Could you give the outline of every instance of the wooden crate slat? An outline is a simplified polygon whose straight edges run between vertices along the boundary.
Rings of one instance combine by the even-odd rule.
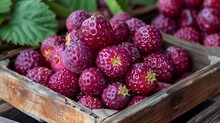
[[[198,114],[189,121],[186,123],[199,123],[203,122],[212,123],[216,123],[220,122],[220,100],[216,100],[216,102],[209,107]]]
[[[12,105],[25,113],[30,116],[35,118],[39,120],[43,119],[48,122],[56,122],[60,123],[65,121],[77,123],[85,122],[88,123],[96,122],[94,117],[99,117],[94,114],[94,113],[78,104],[60,95],[58,95],[50,90],[39,84],[31,82],[30,80],[25,77],[23,77],[16,73],[8,69],[1,66],[0,67],[0,72],[1,70],[0,79],[0,98],[8,102]]]
[[[215,80],[220,80],[219,74],[220,72],[220,63],[217,63],[217,64],[209,66],[198,72],[180,83],[177,84],[171,87],[162,91],[151,98],[146,99],[137,105],[134,106],[128,109],[126,109],[109,118],[104,121],[105,123],[118,122],[124,123],[124,122],[128,123],[137,121],[140,122],[168,122],[184,113],[194,107],[208,98],[212,95],[220,91],[219,89],[218,91],[220,84],[220,82],[219,82]]]

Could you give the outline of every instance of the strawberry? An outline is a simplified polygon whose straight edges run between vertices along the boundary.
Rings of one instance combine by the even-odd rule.
[[[155,93],[159,92],[159,91],[169,87],[173,85],[163,82],[156,82],[156,86],[154,92]]]
[[[66,41],[65,45],[69,45],[73,42],[78,41],[76,40],[81,40],[81,37],[79,36],[81,36],[78,30],[73,30],[69,33],[67,33],[66,37]]]
[[[183,5],[182,0],[158,0],[158,8],[160,12],[161,13],[166,16],[172,18],[176,18],[180,15],[182,8]]]
[[[198,28],[198,25],[196,19],[198,12],[196,9],[191,9],[193,8],[189,9],[185,9],[182,11],[180,21],[181,27],[189,27]]]
[[[146,96],[135,96],[132,98],[131,99],[128,106],[131,106],[136,104],[142,101],[145,97]]]
[[[200,7],[202,5],[203,1],[204,0],[183,0],[183,3],[188,7]]]
[[[205,32],[210,34],[215,33],[220,31],[220,11],[219,11],[215,9],[209,8],[206,8],[202,9],[199,13],[197,17],[197,22],[201,30]]]
[[[28,49],[29,50],[23,50],[17,57],[15,61],[15,71],[23,75],[27,75],[26,74],[30,69],[34,69],[32,68],[43,66],[41,67],[45,66],[45,63],[43,57],[36,51]]]
[[[136,18],[132,18],[126,21],[127,26],[128,25],[130,32],[131,36],[134,36],[136,31],[141,27],[146,25],[145,22],[144,22],[141,20]]]
[[[82,92],[87,95],[95,96],[99,96],[101,95],[103,90],[106,86],[107,84],[106,79],[104,75],[98,68],[92,67],[90,68],[88,68],[84,70],[81,74],[79,78],[79,86]]]
[[[156,75],[146,63],[135,63],[137,64],[133,64],[132,68],[130,69],[126,75],[126,83],[127,87],[137,94],[144,95],[152,93],[155,87],[155,82],[157,81],[156,79]]]
[[[65,48],[62,44],[62,46],[60,46],[54,49],[51,54],[50,62],[51,68],[55,71],[57,71],[62,70],[66,68],[64,61],[64,52]]]
[[[28,71],[26,76],[30,79],[37,83],[41,84],[45,86],[47,86],[48,82],[50,78],[53,74],[54,73],[51,69],[43,67],[36,67]]]
[[[125,12],[120,12],[118,13],[111,18],[110,21],[111,23],[115,21],[119,21],[120,20],[125,22],[126,21],[132,18],[133,17],[129,14]]]
[[[219,11],[220,11],[220,4],[219,0],[204,0],[203,5],[204,7],[216,9]]]
[[[190,60],[189,55],[186,51],[178,47],[174,47],[172,46],[168,48],[167,47],[166,54],[171,61],[171,62],[173,65],[173,74],[177,75],[181,75],[182,74],[188,70],[190,64]]]
[[[82,10],[79,10],[72,12],[68,17],[66,20],[66,26],[68,31],[71,32],[72,30],[76,30],[80,29],[81,25],[82,25],[83,21],[90,17],[89,13],[85,12],[87,11]]]
[[[201,36],[202,37],[200,33],[200,32],[195,29],[191,27],[182,27],[184,28],[180,28],[175,34],[175,36],[188,42],[198,43],[202,44],[202,40]]]
[[[220,47],[220,33],[213,33],[215,34],[211,34],[205,37],[204,42],[203,42],[205,46],[218,47]]]
[[[139,62],[141,58],[138,48],[132,43],[128,42],[122,42],[119,46],[123,47],[128,51],[132,61],[130,62],[134,63]]]
[[[78,76],[70,71],[66,69],[60,71],[58,71],[54,74],[53,74],[49,80],[48,85],[48,87],[54,91],[63,95],[67,97],[71,98],[77,93],[78,87]]]
[[[150,54],[156,52],[161,49],[162,49],[162,45],[163,43],[161,33],[156,29],[152,26],[148,25],[147,25],[145,26],[144,26],[138,29],[139,30],[135,33],[134,40],[134,44],[141,50],[147,54]]]
[[[120,21],[116,21],[113,25],[111,22],[111,24],[113,28],[113,37],[115,37],[111,40],[110,44],[116,45],[120,43],[128,40],[130,35],[130,31],[128,26],[125,22],[118,20]]]
[[[128,90],[125,85],[118,83],[113,83],[109,85],[108,84],[107,88],[105,88],[102,94],[102,100],[106,107],[111,109],[120,110],[124,109],[127,105],[129,102],[130,98]]]
[[[125,48],[117,46],[109,46],[104,48],[99,52],[97,57],[96,59],[96,63],[98,67],[101,71],[105,73],[105,75],[106,75],[111,78],[119,78],[123,76],[126,72],[129,67],[131,62],[131,58],[128,52]]]
[[[67,69],[68,69],[74,73],[79,74],[85,69],[92,66],[93,62],[93,55],[92,51],[88,45],[84,42],[80,41],[82,40],[77,40],[77,41],[72,43],[68,46],[66,48],[64,51],[64,61]]]
[[[40,49],[41,53],[46,60],[47,61],[49,62],[51,54],[54,48],[55,49],[57,47],[65,44],[65,39],[61,38],[63,37],[58,36],[54,35],[56,36],[52,36],[45,39],[42,43]]]
[[[89,46],[94,49],[97,48],[102,48],[107,45],[108,45],[112,38],[112,34],[113,32],[112,28],[110,24],[103,16],[99,15],[94,15],[84,21],[81,26],[80,31],[83,41],[87,43],[88,45]]]
[[[160,81],[168,82],[171,81],[172,76],[173,72],[173,67],[171,63],[167,57],[167,56],[164,55],[159,53],[154,53],[149,55],[144,58],[144,62],[148,64],[153,71],[154,72],[156,73],[156,79]]]
[[[78,103],[92,110],[93,109],[102,109],[103,107],[103,105],[100,99],[96,97],[88,96],[90,95],[84,95],[86,96],[82,96],[79,100]]]
[[[155,17],[151,23],[152,27],[153,25],[154,27],[162,32],[164,32],[170,34],[174,34],[176,32],[178,25],[177,27],[177,22],[173,19],[166,17],[163,15],[158,15],[156,18]]]

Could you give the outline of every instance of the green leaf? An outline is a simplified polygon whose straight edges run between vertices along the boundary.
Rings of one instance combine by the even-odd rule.
[[[72,11],[80,9],[82,9],[89,12],[92,12],[97,10],[97,5],[96,0],[54,0],[56,3],[67,8],[71,9]]]
[[[63,18],[67,18],[69,15],[70,13],[71,15],[72,10],[68,8],[63,7],[65,6],[59,5],[59,4],[49,0],[43,0],[44,3],[48,5],[51,10],[55,13],[56,13],[56,15]]]
[[[1,0],[0,4],[1,2],[0,9],[0,13],[5,13],[9,11],[10,9],[11,4],[12,6],[12,1],[10,0]]]
[[[125,12],[129,10],[129,0],[105,0],[106,3],[108,7],[112,13],[113,15],[114,13],[114,15],[118,13],[118,12],[125,11]]]
[[[156,0],[131,0],[132,3],[139,4],[147,5],[154,4],[158,1]]]
[[[12,15],[10,19],[11,20],[9,24],[4,26],[0,29],[0,37],[8,42],[11,42],[17,45],[17,44],[22,45],[26,45],[37,46],[43,39],[47,38],[47,37],[55,34],[55,31],[57,27],[57,22],[55,19],[55,14],[50,10],[49,10],[48,6],[39,0],[22,0],[18,2],[17,3],[13,11],[12,10]]]
[[[0,24],[4,21],[7,15],[8,14],[1,14],[0,12]]]

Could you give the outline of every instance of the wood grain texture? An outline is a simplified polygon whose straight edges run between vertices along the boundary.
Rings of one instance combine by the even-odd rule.
[[[209,107],[204,110],[198,114],[193,118],[189,121],[186,123],[202,123],[200,122],[207,123],[219,123],[220,121],[220,100],[213,99],[216,102]],[[219,95],[218,99],[220,98],[220,97]]]
[[[43,119],[47,122],[59,122],[57,123],[66,122],[70,122],[79,123],[83,122],[88,123],[97,122],[94,120],[99,118],[92,111],[87,109],[83,107],[77,103],[63,96],[58,94],[43,86],[39,84],[32,82],[27,78],[20,75],[4,67],[0,66],[0,72],[1,70],[0,79],[0,98],[8,102],[13,106],[17,108],[28,115],[35,118],[39,120]]]
[[[218,62],[219,63],[209,66],[208,66],[201,70],[195,73],[189,77],[177,84],[156,94],[152,96],[147,99],[145,99],[140,103],[124,110],[110,117],[103,122],[108,123],[116,122],[125,123],[131,123],[139,121],[138,122],[138,123],[147,122],[151,123],[152,122],[158,122],[156,123],[163,122],[169,122],[173,119],[181,115],[207,99],[212,95],[213,95],[220,91],[219,89],[220,83],[220,75],[219,77],[220,69],[220,63]]]

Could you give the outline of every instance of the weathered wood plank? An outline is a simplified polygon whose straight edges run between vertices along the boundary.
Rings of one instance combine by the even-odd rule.
[[[18,123],[18,122],[10,120],[6,118],[0,116],[0,123]]]
[[[181,82],[171,87],[160,92],[153,96],[146,99],[137,105],[135,105],[130,108],[128,108],[108,118],[103,122],[107,123],[118,122],[122,123],[127,122],[125,123],[140,122],[150,122],[148,123],[155,122],[168,122],[184,113],[210,97],[211,95],[215,94],[220,91],[219,89],[220,83],[220,75],[219,77],[220,69],[220,63],[219,63],[212,65],[205,68],[195,73]]]
[[[193,118],[189,121],[187,122],[190,123],[202,123],[200,122],[209,123],[216,123],[220,122],[220,100],[216,100],[216,102],[209,107],[204,110],[198,114]]]
[[[85,122],[89,123],[96,122],[96,120],[97,116],[92,111],[87,109],[83,107],[77,103],[63,96],[58,94],[43,86],[39,84],[32,82],[27,78],[20,75],[8,69],[1,66],[0,67],[0,72],[1,70],[0,79],[0,98],[8,102],[13,106],[17,108],[28,115],[33,117],[39,120],[43,119],[47,122],[59,122],[57,123],[66,122],[71,122],[78,123]]]

